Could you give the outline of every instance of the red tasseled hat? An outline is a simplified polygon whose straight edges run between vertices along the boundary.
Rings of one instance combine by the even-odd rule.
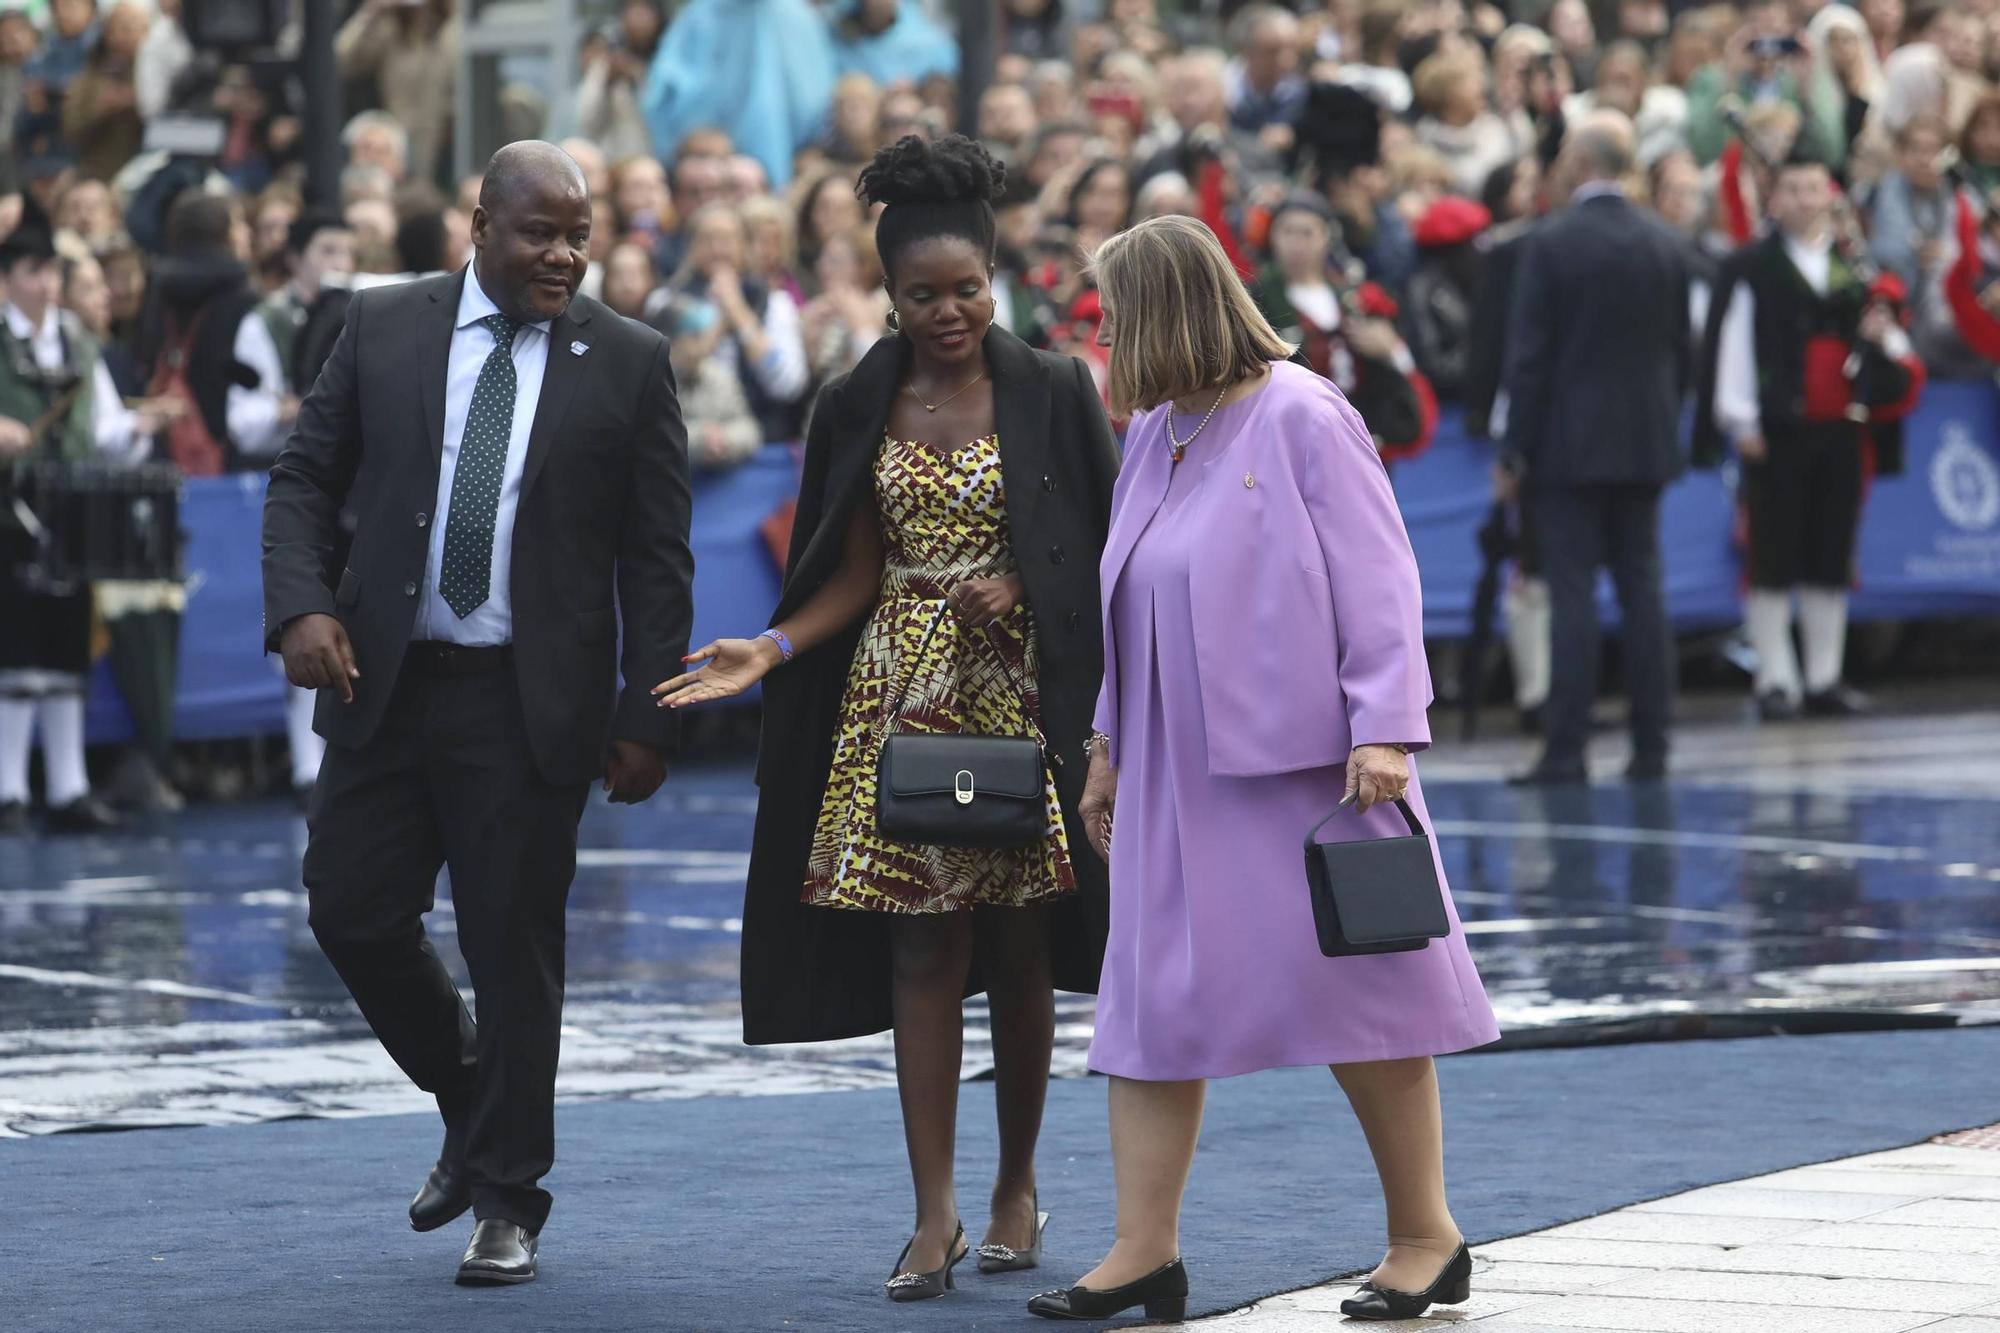
[[[1491,221],[1489,209],[1474,201],[1454,196],[1445,196],[1432,203],[1419,220],[1414,230],[1414,240],[1421,248],[1441,248],[1460,244],[1470,240],[1487,228]]]

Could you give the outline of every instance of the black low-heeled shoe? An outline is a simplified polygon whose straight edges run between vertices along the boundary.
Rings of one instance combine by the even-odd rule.
[[[1460,1305],[1469,1299],[1472,1262],[1468,1246],[1463,1241],[1430,1287],[1418,1292],[1403,1292],[1376,1286],[1371,1280],[1363,1282],[1354,1297],[1343,1301],[1340,1308],[1342,1314],[1354,1319],[1374,1321],[1408,1320],[1419,1317],[1433,1304]]]
[[[1038,1196],[1034,1206],[1036,1210],[1036,1230],[1033,1244],[1028,1250],[1018,1251],[1009,1246],[996,1244],[983,1244],[976,1249],[978,1272],[987,1275],[1029,1270],[1039,1267],[1042,1255],[1043,1243],[1051,1214],[1039,1211]]]
[[[925,1273],[902,1271],[902,1265],[914,1243],[914,1238],[905,1246],[897,1262],[897,1270],[884,1285],[888,1298],[895,1302],[909,1302],[939,1298],[955,1287],[952,1271],[969,1253],[969,1248],[962,1248],[965,1233],[961,1222],[956,1231],[945,1264],[936,1271]]]
[[[1178,1257],[1150,1275],[1119,1287],[1105,1290],[1092,1290],[1079,1286],[1043,1293],[1029,1300],[1028,1311],[1040,1317],[1057,1320],[1086,1321],[1111,1318],[1135,1306],[1142,1306],[1148,1322],[1173,1323],[1185,1320],[1189,1286],[1185,1265]]]

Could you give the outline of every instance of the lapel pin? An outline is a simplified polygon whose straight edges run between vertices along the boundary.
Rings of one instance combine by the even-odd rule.
[[[570,350],[573,356],[581,356],[588,351],[588,344],[579,340],[573,341],[570,345]]]

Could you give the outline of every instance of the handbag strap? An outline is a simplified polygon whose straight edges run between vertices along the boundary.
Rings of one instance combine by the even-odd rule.
[[[1412,836],[1427,837],[1427,832],[1406,800],[1399,797],[1393,802],[1403,817]],[[1312,828],[1306,836],[1306,846],[1315,846],[1317,835],[1321,829],[1347,808],[1344,801]]]
[[[892,703],[886,703],[876,726],[876,750],[881,748],[891,719],[895,719],[900,731],[900,708],[907,696],[910,679],[904,677]],[[988,622],[984,629],[1000,660],[1004,671],[1013,676],[1024,700],[1027,694],[1025,681],[1008,660],[998,640],[990,640],[994,622]],[[920,661],[949,607],[948,600],[939,599],[938,610],[919,645],[915,657]],[[1050,748],[1034,711],[1024,708],[1024,712],[1036,743],[1046,752]]]

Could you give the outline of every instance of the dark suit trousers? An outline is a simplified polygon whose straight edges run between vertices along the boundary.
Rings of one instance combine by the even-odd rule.
[[[1595,595],[1598,570],[1608,565],[1621,610],[1630,716],[1635,755],[1665,758],[1675,663],[1663,596],[1659,535],[1660,485],[1543,486],[1536,494],[1541,568],[1550,588],[1552,619],[1552,667],[1550,696],[1545,707],[1545,763],[1564,765],[1582,762],[1597,683],[1600,638]]]
[[[481,674],[436,677],[405,669],[374,739],[356,750],[329,746],[310,807],[304,873],[314,934],[390,1055],[418,1086],[436,1095],[447,1124],[446,1154],[463,1150],[478,1218],[500,1217],[539,1232],[551,1200],[537,1183],[554,1161],[553,1097],[564,981],[565,903],[574,872],[577,828],[589,786],[548,784],[538,776],[529,748],[512,664]],[[423,926],[441,866],[449,866],[459,946],[470,975],[479,1015],[476,1028]]]

